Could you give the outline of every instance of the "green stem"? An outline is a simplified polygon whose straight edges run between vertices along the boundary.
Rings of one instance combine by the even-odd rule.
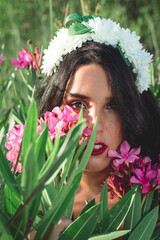
[[[52,39],[53,25],[53,17],[52,4],[52,0],[49,0],[49,11],[50,25],[50,35]]]

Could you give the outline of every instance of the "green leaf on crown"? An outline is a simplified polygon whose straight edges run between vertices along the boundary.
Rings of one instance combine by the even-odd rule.
[[[83,20],[82,16],[79,14],[69,14],[71,15],[67,16],[65,23],[66,27],[68,24],[69,22],[70,24],[74,22],[82,22]]]
[[[74,35],[79,35],[87,33],[91,31],[92,29],[91,28],[87,28],[86,26],[79,22],[75,22],[77,23],[72,24],[69,29],[68,32],[69,30],[69,35],[73,36]]]

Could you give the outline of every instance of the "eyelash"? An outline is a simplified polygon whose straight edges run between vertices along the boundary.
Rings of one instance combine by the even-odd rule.
[[[76,110],[80,110],[82,105],[83,105],[83,109],[86,109],[87,107],[85,103],[81,101],[75,101],[68,104],[68,105],[72,107],[72,108]],[[106,109],[109,110],[117,110],[117,105],[113,102],[109,102],[108,104],[107,102]],[[75,106],[78,105],[79,104],[79,106]]]
[[[80,101],[75,101],[68,104],[68,105],[74,109],[76,110],[80,110],[82,105],[83,105],[83,109],[86,109],[86,104]],[[78,105],[79,104],[79,106],[75,106]]]

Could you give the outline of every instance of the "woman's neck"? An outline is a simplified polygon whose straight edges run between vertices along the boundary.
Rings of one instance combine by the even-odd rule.
[[[84,171],[80,185],[81,188],[85,188],[89,190],[89,191],[96,192],[103,188],[102,187],[103,185],[110,173],[110,167],[109,167],[104,170],[99,172],[91,172],[86,170]]]

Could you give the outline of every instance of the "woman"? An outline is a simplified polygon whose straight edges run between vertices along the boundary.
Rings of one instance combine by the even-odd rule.
[[[103,184],[110,174],[111,166],[111,158],[108,157],[108,150],[113,149],[118,150],[121,143],[124,139],[130,143],[132,147],[137,147],[141,146],[142,155],[150,157],[154,162],[158,162],[158,155],[160,151],[160,110],[156,101],[153,95],[149,89],[149,65],[152,60],[152,56],[143,50],[138,37],[127,29],[120,28],[120,26],[110,20],[103,19],[97,16],[87,16],[74,15],[68,17],[67,22],[74,19],[80,21],[71,25],[69,29],[63,28],[59,31],[47,50],[45,52],[42,69],[44,73],[48,74],[48,78],[43,82],[39,94],[39,115],[41,116],[47,111],[51,111],[54,106],[70,105],[77,114],[83,105],[83,115],[89,128],[93,128],[96,117],[98,121],[97,135],[93,151],[83,175],[80,185],[75,197],[73,212],[73,220],[77,218],[80,212],[85,205],[85,200],[91,201],[94,197],[97,203],[99,200]],[[56,239],[61,231],[72,222],[66,219],[62,219],[53,234],[53,239]],[[111,200],[109,196],[109,209],[119,200],[118,196]]]

